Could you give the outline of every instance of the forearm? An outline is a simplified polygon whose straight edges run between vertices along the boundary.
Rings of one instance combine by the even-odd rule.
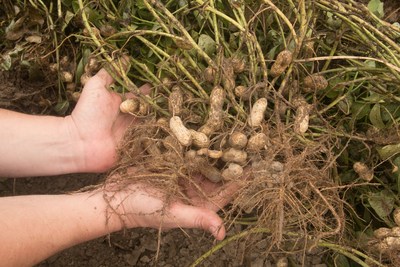
[[[106,211],[107,205],[103,198],[102,193],[84,193],[71,195],[29,196],[10,197],[0,198],[0,241],[2,245],[0,249],[1,266],[31,266],[64,249],[72,246],[107,234],[121,229],[122,225],[118,217],[114,214],[107,218]]]
[[[83,154],[82,147],[78,142],[73,142],[72,134],[66,121],[69,117],[65,118],[48,116],[40,116],[28,115],[0,109],[0,124],[2,129],[0,131],[0,176],[20,177],[25,176],[54,175],[82,171],[80,167],[84,164],[79,156]]]

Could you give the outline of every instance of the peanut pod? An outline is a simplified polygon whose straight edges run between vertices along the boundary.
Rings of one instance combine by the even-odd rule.
[[[238,85],[240,86],[236,86],[234,90],[234,94],[238,97],[245,101],[249,100],[250,98],[251,93],[248,89],[248,88],[242,85]]]
[[[214,159],[218,159],[222,157],[223,156],[223,152],[219,150],[213,150],[206,148],[202,148],[197,151],[197,155],[202,156],[208,156],[210,158]]]
[[[400,227],[400,208],[396,208],[394,212],[393,211],[393,216],[394,220],[398,227],[399,225]]]
[[[308,130],[309,124],[309,111],[310,109],[308,105],[300,105],[296,110],[295,120],[294,125],[294,132],[298,134],[303,134]]]
[[[132,99],[127,99],[120,104],[120,111],[123,113],[129,113],[131,114],[137,112],[139,108],[139,104],[140,106],[138,99],[134,98]]]
[[[276,77],[280,75],[285,71],[292,61],[293,57],[292,52],[288,50],[283,50],[285,51],[281,51],[277,56],[276,60],[272,66],[270,72],[271,76]]]
[[[182,92],[179,86],[174,86],[170,95],[169,96],[168,101],[168,105],[169,111],[173,116],[177,116],[181,115],[183,103],[184,100]]]
[[[230,146],[236,149],[241,149],[245,147],[248,141],[247,136],[243,133],[238,131],[234,131],[229,137],[229,139],[228,141]]]
[[[192,130],[189,130],[191,134],[193,143],[196,146],[200,148],[205,148],[209,146],[210,144],[210,140],[207,135],[201,132],[197,132],[197,131],[190,129]]]
[[[176,116],[174,116],[170,119],[169,126],[173,134],[180,143],[185,146],[190,146],[192,143],[192,136],[190,130],[185,127],[180,117]]]
[[[210,164],[205,158],[201,157],[196,157],[195,160],[196,170],[197,170],[204,176],[212,182],[217,183],[221,181],[222,180],[222,176],[220,171],[215,167]]]
[[[222,110],[226,94],[223,88],[219,86],[215,86],[211,92],[210,99],[210,109],[209,116],[206,122],[199,130],[201,132],[207,135],[208,136],[214,132],[215,132],[221,129],[224,121],[223,118],[223,114]]]
[[[263,133],[256,133],[256,134],[250,137],[248,142],[247,145],[247,150],[251,152],[258,152],[266,147],[268,143],[268,137]]]
[[[353,166],[354,171],[358,174],[361,179],[368,182],[372,180],[374,176],[374,171],[369,168],[368,167],[365,163],[360,162],[356,162]]]
[[[303,91],[308,93],[311,92],[319,90],[322,90],[328,87],[328,82],[325,78],[325,77],[319,74],[313,74],[306,77],[305,78],[303,82],[304,88],[303,86]]]
[[[222,178],[226,181],[234,180],[239,178],[243,173],[243,167],[238,164],[234,163],[230,163],[227,168],[223,170],[222,174]]]
[[[267,108],[267,99],[265,98],[259,98],[254,104],[252,108],[250,113],[250,117],[248,118],[248,122],[251,127],[259,127],[261,124],[264,118],[264,114]]]
[[[233,148],[229,148],[223,152],[222,160],[226,162],[232,162],[237,163],[243,165],[246,163],[247,157],[247,153],[244,151]]]

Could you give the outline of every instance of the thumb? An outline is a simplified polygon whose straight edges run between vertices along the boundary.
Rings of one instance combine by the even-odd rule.
[[[172,214],[175,221],[171,222],[177,227],[184,228],[193,228],[202,229],[209,232],[218,240],[223,240],[226,233],[224,225],[222,220],[215,212],[205,208],[197,207],[183,204],[178,202],[172,205],[170,209],[170,213]]]

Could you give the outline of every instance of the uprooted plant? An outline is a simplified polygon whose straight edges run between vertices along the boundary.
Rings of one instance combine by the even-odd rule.
[[[271,241],[269,251],[295,251],[316,246],[322,240],[340,240],[345,228],[344,206],[340,193],[341,186],[338,160],[353,142],[369,142],[368,137],[357,134],[364,129],[355,123],[369,116],[372,127],[379,128],[377,124],[397,125],[393,119],[377,119],[373,97],[384,96],[388,104],[381,108],[390,109],[393,101],[398,101],[396,88],[400,78],[399,57],[400,48],[394,40],[400,36],[399,29],[382,21],[364,7],[350,0],[337,3],[330,1],[281,1],[275,4],[267,0],[244,3],[240,1],[217,1],[169,2],[145,0],[123,11],[113,7],[110,15],[100,29],[89,23],[86,6],[80,0],[80,6],[85,29],[100,53],[112,64],[113,60],[107,52],[113,49],[115,53],[126,50],[131,56],[130,60],[132,71],[126,74],[117,66],[113,66],[119,74],[124,89],[138,96],[123,103],[120,110],[145,119],[144,123],[131,129],[120,152],[121,159],[116,171],[122,172],[133,165],[140,170],[132,175],[126,174],[120,183],[143,182],[158,186],[171,195],[185,196],[180,190],[179,181],[190,180],[193,173],[200,173],[216,184],[239,179],[246,168],[250,170],[250,176],[226,213],[226,218],[236,221],[243,217],[254,217],[251,224],[254,229],[268,229],[268,234],[263,237]],[[142,95],[132,81],[150,82],[154,87],[151,96]],[[129,18],[129,23],[123,20],[124,16]],[[360,255],[353,257],[358,263]],[[362,156],[358,160],[368,159]]]
[[[387,248],[390,237],[397,233],[392,218],[394,207],[400,205],[397,186],[387,186],[388,181],[398,179],[400,160],[396,155],[400,152],[398,135],[400,68],[400,28],[382,20],[376,10],[353,0],[318,0],[312,1],[290,0],[273,1],[267,0],[239,1],[227,0],[163,1],[159,0],[86,2],[79,0],[79,5],[65,1],[64,5],[74,11],[75,23],[82,29],[82,34],[74,36],[83,46],[74,82],[83,84],[85,79],[94,73],[91,66],[98,68],[98,62],[86,53],[91,49],[111,67],[119,84],[114,90],[135,95],[121,104],[121,111],[140,118],[143,123],[131,127],[120,149],[120,161],[113,172],[125,174],[117,181],[109,179],[123,186],[129,183],[149,183],[167,194],[179,196],[187,201],[179,185],[181,181],[190,182],[193,174],[198,173],[216,183],[230,182],[240,178],[244,172],[250,173],[232,204],[224,213],[228,225],[245,222],[249,229],[227,240],[258,234],[271,241],[267,252],[289,252],[308,251],[317,246],[342,254],[363,266],[380,263],[352,247],[353,243],[345,240],[367,238],[383,256],[382,261],[390,258],[394,251]],[[371,232],[383,223],[395,230],[388,230],[375,241]],[[135,83],[149,83],[154,87],[150,95],[142,94]],[[127,63],[116,60],[124,54],[129,54],[130,71],[125,71]],[[75,98],[79,97],[79,86],[70,92]],[[349,214],[354,221],[350,227],[344,214]],[[129,167],[135,167],[136,173],[126,173]],[[378,217],[377,223],[370,223],[372,215]],[[394,166],[393,174],[383,170]],[[362,243],[356,249],[368,250]]]

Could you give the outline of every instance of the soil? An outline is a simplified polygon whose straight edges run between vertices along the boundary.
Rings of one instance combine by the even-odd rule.
[[[33,114],[47,114],[52,113],[53,108],[57,102],[57,96],[58,92],[53,88],[55,88],[54,84],[51,80],[55,81],[54,77],[45,77],[39,73],[46,73],[46,71],[38,71],[38,76],[33,76],[28,70],[17,67],[11,71],[0,71],[0,108],[5,108],[11,110]]]

